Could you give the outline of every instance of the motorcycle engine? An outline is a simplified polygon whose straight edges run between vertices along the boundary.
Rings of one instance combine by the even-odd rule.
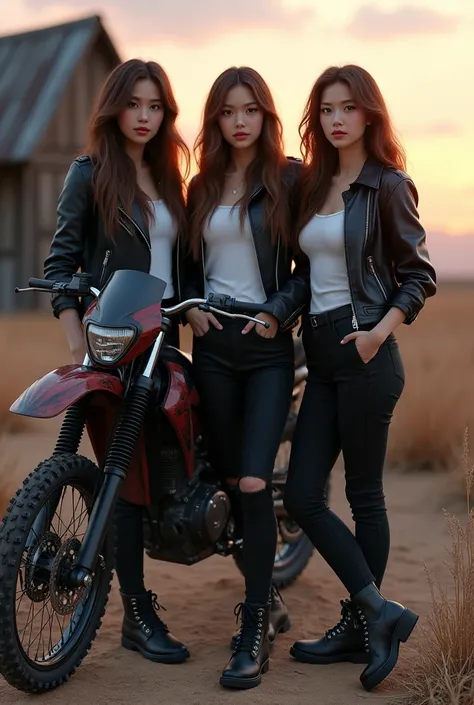
[[[154,501],[147,509],[147,518],[144,525],[145,547],[150,558],[191,565],[213,554],[217,543],[226,530],[231,511],[229,498],[213,479],[209,472],[209,465],[205,460],[197,461],[196,471],[191,481],[187,476],[179,448],[161,448],[161,457],[159,477],[159,486],[155,486]]]

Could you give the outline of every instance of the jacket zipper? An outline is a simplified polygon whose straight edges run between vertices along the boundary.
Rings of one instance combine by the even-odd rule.
[[[364,252],[367,244],[369,229],[369,222],[370,204],[372,192],[370,190],[368,194],[366,213],[365,230],[364,242],[363,246],[363,250]]]
[[[275,275],[276,285],[276,289],[278,292],[280,288],[279,285],[279,278],[278,271],[279,265],[280,249],[281,237],[282,236],[278,235],[277,249],[276,260]]]
[[[112,251],[108,249],[109,250],[106,250],[105,256],[102,265],[101,274],[99,282],[99,287],[102,287],[103,284],[105,279],[105,276],[108,264]]]
[[[201,250],[202,266],[203,286],[203,295],[205,298],[206,294],[206,282],[205,267],[204,250],[204,246],[203,237],[201,237]]]
[[[181,292],[180,269],[180,234],[179,231],[177,236],[176,251],[176,270],[177,282],[178,296],[178,300],[181,301]]]
[[[151,252],[151,245],[146,235],[145,234],[133,218],[126,213],[120,205],[119,207],[119,211],[126,217],[129,222],[131,222],[142,237],[146,244],[149,251]],[[130,232],[126,227],[125,229],[129,232]],[[129,233],[132,234],[133,236],[133,233]]]
[[[346,264],[346,268],[348,280],[349,288],[350,299],[350,303],[352,311],[352,328],[355,330],[359,330],[359,326],[354,305],[353,300],[352,291],[352,287],[350,279],[348,257],[347,251],[346,232],[346,211],[347,211],[345,199],[343,195],[344,205],[344,248]]]
[[[385,300],[389,299],[388,298],[386,291],[376,271],[373,257],[369,255],[368,259],[368,263],[369,269],[371,273],[374,277],[381,292]]]

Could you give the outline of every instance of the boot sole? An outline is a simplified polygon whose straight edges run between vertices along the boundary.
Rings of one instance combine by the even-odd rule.
[[[188,651],[182,652],[175,654],[154,654],[146,650],[129,639],[122,637],[122,647],[130,651],[138,652],[146,659],[156,663],[173,664],[183,663],[190,655]]]
[[[320,665],[330,665],[328,664],[347,662],[357,664],[367,664],[369,661],[368,656],[365,652],[361,653],[355,652],[349,652],[331,656],[313,655],[299,650],[294,647],[290,647],[290,655],[298,661],[311,664]]]
[[[410,636],[419,619],[418,615],[406,608],[395,626],[392,637],[390,654],[387,660],[376,672],[365,678],[361,675],[360,679],[363,686],[369,692],[382,682],[391,672],[397,663],[399,654],[399,646],[400,642],[406,642]]]
[[[273,640],[269,639],[269,643],[270,647],[272,647],[276,641],[276,637],[281,633],[285,633],[289,631],[291,627],[291,622],[289,618],[275,631],[275,635]],[[235,645],[235,641],[236,640],[232,639],[230,644],[230,648],[233,649]]]
[[[256,687],[261,684],[262,674],[268,672],[270,663],[268,658],[261,666],[260,673],[256,676],[254,678],[244,679],[233,677],[220,676],[220,685],[226,688],[237,689],[250,689]]]

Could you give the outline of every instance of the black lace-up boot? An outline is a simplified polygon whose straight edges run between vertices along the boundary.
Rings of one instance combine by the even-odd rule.
[[[269,643],[268,639],[269,619],[269,605],[257,605],[245,602],[238,604],[234,610],[237,620],[241,617],[241,626],[231,658],[220,678],[220,684],[225,687],[239,689],[247,689],[260,685],[262,673],[269,671]]]
[[[357,611],[350,600],[341,600],[341,618],[337,625],[327,631],[323,637],[317,640],[296,641],[290,649],[290,654],[296,659],[303,662],[317,664],[329,664],[338,662],[369,663],[369,655],[365,647],[363,625],[359,619]]]
[[[144,593],[135,595],[125,595],[121,593],[122,600],[125,612],[122,629],[122,646],[127,649],[137,651],[149,660],[161,663],[181,663],[189,657],[189,652],[185,646],[170,634],[167,627],[157,614],[160,609],[164,609],[158,602],[156,594],[149,591]]]
[[[272,646],[278,634],[287,632],[291,627],[291,623],[286,605],[277,587],[272,584],[269,602],[270,609],[269,620],[269,628],[268,635],[270,646]],[[231,642],[231,649],[235,648],[240,631],[240,628],[233,636]]]
[[[370,584],[352,598],[353,603],[363,628],[364,641],[365,647],[369,655],[369,664],[364,670],[360,677],[361,682],[365,689],[370,691],[383,681],[390,673],[396,665],[398,659],[400,642],[406,642],[410,636],[418,620],[418,615],[396,602],[386,600],[374,584]]]

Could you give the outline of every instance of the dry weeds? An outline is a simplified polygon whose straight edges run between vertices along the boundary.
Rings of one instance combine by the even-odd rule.
[[[417,320],[411,326],[402,326],[398,329],[397,334],[406,372],[406,383],[404,392],[394,415],[389,446],[389,463],[408,469],[451,469],[459,464],[463,446],[463,437],[466,427],[474,429],[474,327],[474,285],[440,285],[438,295],[429,300]]]
[[[474,480],[474,467],[469,467],[467,433],[463,455],[466,498],[466,513],[464,521],[454,515],[445,513],[446,524],[451,538],[451,546],[447,550],[446,566],[449,570],[450,580],[448,585],[442,584],[439,578],[426,570],[431,597],[431,607],[426,626],[422,628],[422,638],[419,642],[416,656],[406,684],[408,690],[407,705],[473,705],[474,700],[474,510],[471,505],[471,491]]]

